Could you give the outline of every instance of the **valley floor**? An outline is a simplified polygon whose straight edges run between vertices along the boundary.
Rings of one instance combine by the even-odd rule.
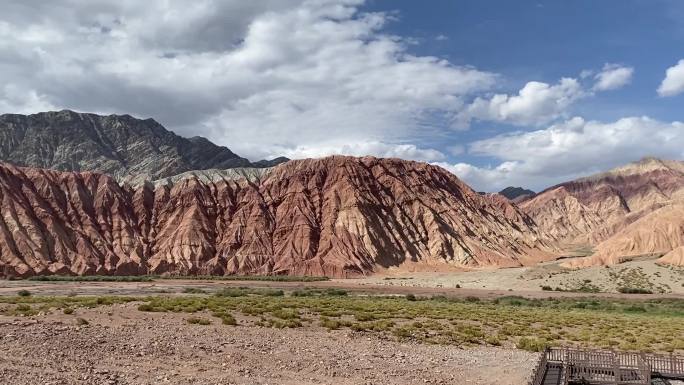
[[[0,316],[0,383],[17,385],[52,384],[56,385],[95,384],[139,385],[146,384],[350,384],[523,384],[534,363],[535,354],[519,350],[490,347],[473,347],[465,349],[455,346],[433,345],[398,341],[378,335],[341,330],[326,331],[320,328],[276,329],[251,326],[229,326],[214,322],[210,325],[191,325],[186,322],[190,315],[181,313],[148,313],[139,311],[131,303],[78,309],[70,315],[53,312],[29,318]],[[77,318],[85,319],[88,325],[78,325]]]
[[[143,384],[460,384],[522,384],[530,373],[538,352],[548,345],[684,353],[683,297],[677,294],[641,295],[529,291],[517,291],[528,299],[500,290],[389,286],[348,283],[350,290],[340,289],[337,281],[309,282],[252,282],[161,279],[149,282],[68,282],[0,281],[0,383],[65,385],[88,384],[134,385]]]
[[[666,266],[656,264],[654,259],[637,260],[609,266],[597,266],[580,269],[568,269],[561,265],[569,259],[563,259],[528,267],[497,269],[485,269],[468,271],[432,272],[402,272],[390,269],[379,274],[355,281],[358,285],[400,287],[451,288],[476,289],[492,291],[532,292],[541,291],[544,286],[554,292],[559,289],[569,292],[586,292],[618,293],[621,288],[643,289],[656,294],[670,293],[677,295],[684,295],[684,267]],[[337,280],[342,284],[350,280]],[[553,295],[548,291],[543,295]]]

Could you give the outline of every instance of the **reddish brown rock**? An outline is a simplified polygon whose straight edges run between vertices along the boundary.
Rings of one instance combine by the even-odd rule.
[[[407,264],[425,264],[436,268],[456,266],[517,266],[551,258],[548,245],[528,216],[504,199],[479,195],[453,175],[437,166],[394,159],[330,157],[288,162],[250,180],[192,174],[137,188],[121,187],[111,177],[90,173],[73,173],[14,167],[6,164],[0,166],[0,196],[2,207],[0,226],[1,272],[22,275],[59,273],[88,274],[273,274],[349,276],[371,273],[379,269]]]

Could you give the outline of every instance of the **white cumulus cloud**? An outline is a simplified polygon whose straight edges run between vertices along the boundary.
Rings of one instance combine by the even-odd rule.
[[[461,126],[469,124],[473,120],[493,121],[521,125],[537,125],[547,123],[565,115],[567,109],[575,102],[588,94],[576,78],[563,78],[556,84],[552,85],[547,83],[534,81],[528,82],[516,95],[496,94],[488,98],[479,97],[457,114],[457,124]]]
[[[634,68],[613,64],[605,64],[601,72],[595,75],[596,82],[593,89],[599,91],[615,90],[623,87],[631,82],[634,71]]]
[[[666,75],[662,82],[657,91],[659,95],[665,97],[669,96],[673,96],[684,92],[684,58],[675,65],[671,67],[666,70]]]

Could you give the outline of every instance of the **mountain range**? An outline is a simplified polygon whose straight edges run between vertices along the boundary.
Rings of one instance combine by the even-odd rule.
[[[383,268],[412,265],[434,269],[456,266],[519,266],[553,258],[533,222],[507,201],[477,194],[452,174],[436,166],[394,159],[336,157],[291,161],[273,168],[252,180],[246,178],[205,180],[192,173],[174,182],[148,183],[137,188],[121,185],[107,175],[87,172],[79,173],[20,167],[4,164],[0,166],[0,195],[3,215],[0,224],[0,247],[2,263],[10,274],[22,276],[41,274],[269,274],[323,275],[342,277],[368,274]]]
[[[568,259],[567,266],[578,267],[611,263],[645,255],[660,257],[659,263],[684,264],[684,163],[650,158],[603,173],[550,187],[539,193],[513,187],[496,194],[479,194],[451,173],[437,166],[405,160],[339,156],[289,161],[284,158],[253,163],[201,137],[181,138],[151,119],[140,120],[127,115],[103,116],[62,111],[27,115],[0,115],[0,227],[0,274],[23,276],[43,274],[262,274],[321,275],[344,277],[365,275],[391,268],[410,270],[439,270],[467,267],[506,267],[531,265],[588,250],[587,257]]]
[[[569,265],[582,266],[619,262],[628,258],[669,253],[684,245],[684,162],[646,158],[639,161],[602,173],[553,186],[520,203],[519,208],[529,215],[547,236],[554,238],[562,248],[590,247],[596,250],[591,257],[574,261]],[[677,261],[674,255],[663,257],[662,262]]]

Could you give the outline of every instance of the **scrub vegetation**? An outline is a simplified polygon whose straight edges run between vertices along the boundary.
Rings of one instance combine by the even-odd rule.
[[[587,298],[547,299],[529,299],[513,296],[489,300],[472,297],[460,299],[437,296],[430,297],[408,296],[370,296],[350,295],[344,290],[302,289],[287,293],[273,289],[227,288],[214,294],[195,293],[191,295],[140,297],[52,297],[30,296],[0,297],[0,314],[19,316],[34,316],[42,312],[61,311],[65,314],[72,314],[74,309],[132,302],[136,302],[139,311],[189,313],[188,323],[202,325],[250,326],[280,328],[324,328],[330,330],[344,329],[366,333],[382,333],[397,339],[407,339],[428,343],[439,344],[508,346],[537,352],[547,346],[571,346],[659,352],[684,352],[684,300],[674,299],[631,300]]]

